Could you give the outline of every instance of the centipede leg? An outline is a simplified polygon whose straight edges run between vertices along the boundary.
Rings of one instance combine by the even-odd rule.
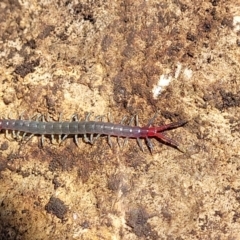
[[[107,117],[109,122],[113,122],[112,116],[110,112],[108,112]]]
[[[135,118],[136,126],[139,126],[139,122],[138,115],[136,115]]]
[[[155,113],[154,115],[149,121],[147,125],[147,127],[148,127],[152,126],[158,114],[159,113]]]
[[[90,135],[89,141],[92,145],[94,140],[93,138],[93,134],[90,134]]]
[[[129,124],[131,127],[131,124],[135,123],[134,122],[134,118],[135,120],[136,116],[134,116],[130,119]],[[122,144],[123,148],[128,142],[129,138],[127,137],[126,137],[123,142],[123,146]]]
[[[27,142],[35,135],[33,134],[29,135],[24,141],[25,142]]]
[[[154,146],[150,139],[147,137],[146,136],[147,145],[149,148],[151,153],[152,153]]]
[[[110,146],[111,149],[113,146],[111,139],[111,135],[108,135],[108,143]],[[108,120],[109,122],[113,122],[112,116],[110,112],[108,114]]]
[[[90,142],[89,137],[88,139],[87,134],[84,134],[84,140],[86,143]]]
[[[79,121],[78,118],[78,114],[74,113],[76,114],[73,114],[71,118],[72,118],[72,121]]]
[[[10,135],[8,130],[6,128],[5,133],[6,140],[7,139],[10,141],[12,141],[12,138],[14,138],[13,132],[11,137],[8,136]]]
[[[22,136],[22,141],[24,141],[27,134],[27,132],[24,132]]]
[[[61,138],[61,142],[58,144],[61,144],[68,136],[68,134],[66,134]]]
[[[144,152],[144,150],[142,142],[139,137],[138,139],[137,137],[137,142],[141,150]]]
[[[98,115],[100,116],[96,116],[95,121],[100,120],[102,123],[102,121],[105,116],[103,115]],[[93,144],[101,135],[102,134],[98,134],[94,137],[93,138],[91,143]]]
[[[124,147],[128,142],[129,138],[127,136],[123,141],[122,147]],[[134,116],[130,119],[129,124],[130,126],[134,121],[135,116]],[[121,122],[122,125],[124,119],[125,122],[126,117],[124,117]]]
[[[49,118],[49,113],[47,113],[46,116],[47,122],[50,122],[51,120],[50,116]]]
[[[54,136],[55,135],[51,134],[51,143],[54,144]]]
[[[124,139],[122,143],[121,144],[121,139],[118,135],[117,137],[117,141],[120,148],[123,148],[124,144]],[[120,122],[120,124],[124,124],[125,121],[127,117],[125,115]]]
[[[134,122],[134,118],[135,120],[136,118],[135,114],[133,117],[132,116],[129,122],[130,127]]]
[[[62,137],[60,133],[58,136],[58,139],[59,145],[62,141]]]
[[[111,149],[113,145],[112,146],[111,135],[108,135],[108,143],[110,146]]]
[[[95,121],[100,121],[101,123],[106,116],[104,115],[98,115],[97,117],[96,115]]]
[[[124,147],[123,146],[123,144],[121,144],[120,139],[119,135],[118,137],[117,135],[117,141],[120,148]]]
[[[16,136],[17,141],[20,137],[20,131],[17,131]]]
[[[9,134],[9,133],[7,129],[5,131],[5,138],[9,140],[9,136],[8,138]]]
[[[42,121],[43,122],[45,122],[45,118],[43,114],[42,117],[40,114],[38,118],[36,121],[39,121],[40,118]],[[47,118],[49,118],[49,115],[47,115]]]
[[[59,115],[59,117],[58,121],[61,122],[62,120],[62,114],[63,116],[62,111]]]
[[[102,134],[97,134],[97,135],[93,140],[93,144],[101,135]]]
[[[11,111],[12,112],[8,113],[7,118],[10,119],[14,119],[14,117],[12,117],[13,112]]]
[[[22,112],[19,117],[20,120],[23,120],[23,116],[24,112]]]
[[[63,141],[68,135],[64,135],[63,139],[61,134],[59,134],[58,137],[58,142],[60,146]],[[62,112],[58,114],[60,115],[59,116],[58,121],[61,122],[62,122],[62,114],[63,116]]]
[[[81,147],[80,146],[78,139],[78,135],[76,135],[78,134],[74,135],[74,140],[77,146],[77,147]],[[78,122],[79,121],[78,117],[78,113],[77,115],[76,113],[72,115],[72,119],[73,121],[77,121]]]
[[[123,142],[122,146],[124,147],[128,142],[128,139],[130,138],[126,137]]]
[[[91,116],[93,112],[89,112],[86,116],[85,120],[88,121],[90,121],[90,116]]]
[[[20,133],[18,130],[17,133],[16,132],[14,139],[15,137],[18,142],[20,134]],[[23,120],[23,116],[24,112],[22,112],[19,117],[20,120]],[[23,142],[23,139],[22,140]]]
[[[77,146],[80,147],[78,140],[78,135],[74,135],[74,139]]]
[[[137,142],[141,150],[144,152],[144,150],[142,142],[140,138],[137,138]],[[137,114],[135,119],[136,123],[136,126],[139,126],[139,121],[138,116]]]
[[[16,139],[17,137],[15,130],[13,130],[12,133],[13,138]]]

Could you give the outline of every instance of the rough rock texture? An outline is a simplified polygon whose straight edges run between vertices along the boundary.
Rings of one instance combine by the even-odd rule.
[[[152,155],[147,151],[141,152],[134,139],[120,150],[113,137],[114,147],[110,149],[105,137],[99,138],[93,146],[82,142],[78,149],[72,138],[68,139],[60,146],[51,143],[50,138],[46,138],[42,149],[39,143],[39,137],[35,137],[25,145],[0,133],[0,239],[218,239],[240,239],[240,132],[240,4],[233,0],[184,1],[172,0],[161,1],[155,0],[144,1],[124,0],[61,1],[45,0],[1,0],[0,5],[0,101],[1,115],[18,118],[22,112],[25,119],[39,113],[47,115],[56,122],[61,112],[64,119],[70,119],[72,114],[79,113],[81,117],[91,110],[95,116],[111,112],[114,122],[119,122],[124,115],[138,114],[142,125],[159,109],[156,124],[181,120],[189,120],[188,124],[167,133],[187,149],[185,154],[154,139],[155,149]]]

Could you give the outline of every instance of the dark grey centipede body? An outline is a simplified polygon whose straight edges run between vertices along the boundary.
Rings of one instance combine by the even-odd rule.
[[[39,121],[19,120],[12,120],[4,119],[0,121],[0,129],[12,130],[15,131],[24,132],[36,135],[76,135],[93,134],[110,135],[114,136],[134,138],[141,137],[148,132],[143,130],[137,126],[131,126],[120,124],[116,124],[108,122],[85,121],[61,122],[43,122]]]
[[[27,138],[30,138],[34,135],[42,135],[42,144],[44,140],[43,135],[51,135],[52,139],[54,138],[54,135],[58,135],[61,143],[68,135],[74,135],[75,141],[78,146],[78,135],[83,135],[86,142],[92,143],[101,135],[108,135],[108,142],[112,148],[112,145],[110,137],[115,135],[118,139],[118,143],[121,136],[126,139],[131,138],[136,138],[142,151],[143,149],[142,143],[140,142],[140,138],[145,138],[151,152],[153,148],[153,145],[149,138],[150,137],[155,137],[181,150],[178,143],[168,137],[166,134],[162,133],[164,131],[175,128],[181,126],[187,122],[183,121],[178,122],[155,127],[152,126],[152,123],[155,117],[149,121],[148,125],[144,127],[126,125],[122,124],[115,124],[110,122],[94,121],[89,121],[89,113],[85,121],[79,121],[74,117],[75,121],[70,122],[66,121],[54,122],[49,122],[34,120],[36,121],[30,120],[0,119],[0,130],[11,130],[14,136],[18,137],[20,133],[23,133],[23,138],[27,135],[31,135]],[[136,122],[138,126],[138,120],[136,116]],[[87,135],[91,135],[88,139]]]

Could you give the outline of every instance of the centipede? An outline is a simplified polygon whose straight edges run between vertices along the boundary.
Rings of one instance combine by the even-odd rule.
[[[154,126],[153,123],[157,115],[156,113],[149,121],[146,126],[140,127],[138,120],[138,115],[134,115],[128,123],[129,124],[125,124],[126,118],[124,117],[119,124],[112,123],[108,118],[108,121],[103,121],[104,116],[97,116],[94,121],[89,119],[92,113],[88,113],[84,120],[79,120],[76,114],[72,115],[71,121],[62,121],[60,116],[59,121],[55,121],[47,120],[46,122],[43,115],[38,116],[30,120],[22,119],[22,117],[19,119],[0,119],[0,131],[5,130],[7,135],[9,130],[12,132],[13,138],[28,142],[34,135],[41,136],[41,143],[44,144],[44,136],[51,136],[52,140],[57,136],[60,145],[68,136],[73,136],[77,146],[79,146],[79,136],[83,137],[84,142],[92,144],[101,136],[103,135],[107,136],[110,147],[113,148],[111,137],[116,137],[121,148],[129,139],[136,139],[141,150],[144,151],[144,148],[141,139],[145,139],[148,148],[152,153],[154,146],[150,138],[156,138],[161,142],[176,148],[181,151],[184,151],[179,143],[167,136],[166,131],[180,127],[186,124],[188,122],[184,120],[158,126]],[[120,143],[120,139],[124,139],[121,145]]]

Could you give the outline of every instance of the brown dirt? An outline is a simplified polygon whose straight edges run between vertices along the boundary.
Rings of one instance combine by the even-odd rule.
[[[240,108],[240,4],[233,0],[187,1],[170,0],[164,1],[103,0],[85,1],[19,1],[2,0],[0,4],[0,99],[1,115],[15,117],[24,112],[24,117],[42,113],[57,121],[60,112],[68,120],[73,113],[79,113],[82,117],[91,110],[95,116],[111,112],[114,121],[119,122],[124,115],[138,114],[143,126],[156,111],[160,110],[156,123],[189,120],[188,124],[168,133],[187,150],[183,153],[154,139],[155,149],[152,155],[147,151],[142,153],[134,140],[129,140],[129,144],[120,150],[113,138],[114,148],[110,149],[105,138],[100,138],[93,146],[82,142],[78,149],[72,139],[68,139],[60,146],[51,144],[47,137],[43,148],[38,144],[39,138],[35,137],[26,145],[5,137],[4,133],[0,133],[0,239],[218,239],[239,239],[240,225],[240,154],[239,150]]]

